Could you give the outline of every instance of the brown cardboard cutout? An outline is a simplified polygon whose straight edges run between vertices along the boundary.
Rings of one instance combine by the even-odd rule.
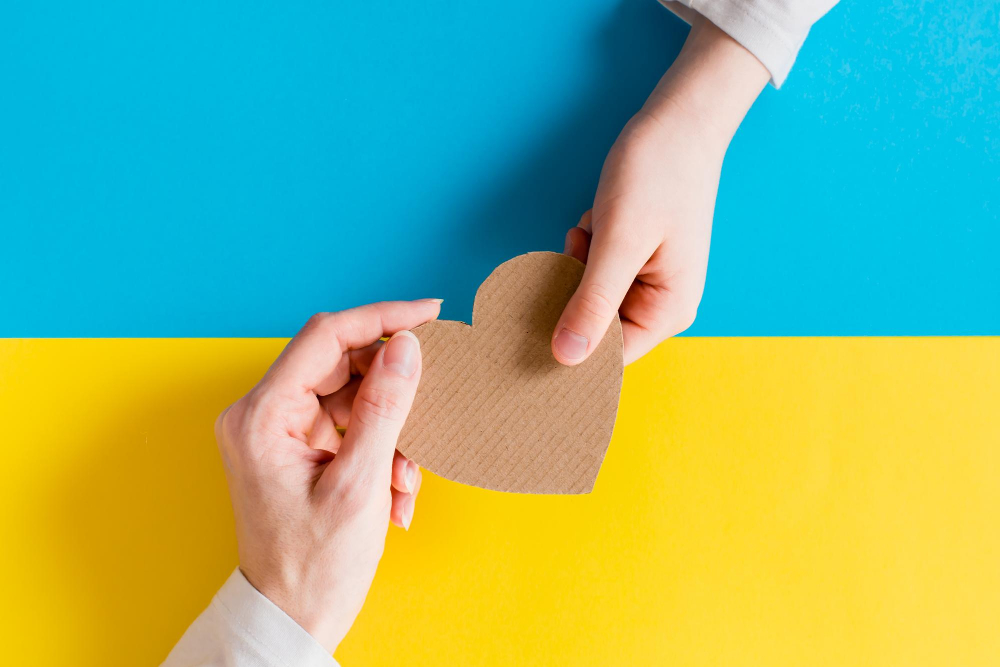
[[[582,365],[567,367],[554,360],[550,345],[553,330],[563,309],[582,278],[584,265],[570,256],[547,252],[536,252],[513,258],[495,269],[477,291],[472,326],[457,321],[434,321],[413,329],[422,347],[423,369],[417,395],[398,444],[399,451],[427,469],[450,480],[498,491],[529,493],[574,494],[591,492],[609,443],[615,422],[624,367],[621,323],[616,317],[596,351]]]

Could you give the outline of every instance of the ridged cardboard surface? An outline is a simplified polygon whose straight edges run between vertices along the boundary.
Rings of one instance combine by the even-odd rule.
[[[569,256],[548,252],[537,252],[516,257],[497,267],[477,291],[472,325],[453,321],[433,321],[414,330],[422,345],[423,369],[419,390],[398,445],[400,452],[436,474],[457,482],[500,491],[528,493],[575,494],[591,492],[610,440],[616,417],[624,367],[621,325],[617,317],[594,354],[577,367],[562,366],[552,356],[550,343],[555,323],[582,278],[584,265]]]

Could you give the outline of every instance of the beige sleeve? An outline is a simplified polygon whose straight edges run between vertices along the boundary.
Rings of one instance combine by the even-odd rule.
[[[253,587],[237,568],[201,615],[193,622],[166,659],[161,667],[338,667],[338,663],[319,643],[291,618]]]
[[[812,25],[834,6],[838,0],[659,0],[663,5],[690,24],[700,14],[725,32],[758,58],[770,72],[773,85],[778,88],[783,84]]]

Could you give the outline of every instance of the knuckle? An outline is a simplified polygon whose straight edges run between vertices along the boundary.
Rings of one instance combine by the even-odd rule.
[[[594,284],[579,293],[578,302],[578,311],[589,319],[599,320],[610,319],[617,310],[609,291],[604,285]]]
[[[239,446],[245,399],[240,400],[223,410],[218,416],[215,422],[215,434],[217,446],[226,471],[232,471],[239,458]]]
[[[335,496],[337,505],[348,515],[353,515],[363,511],[369,501],[367,489],[360,479],[351,478],[341,481],[336,490]]]
[[[275,412],[274,401],[270,399],[266,390],[255,388],[240,401],[241,406],[239,412],[241,424],[257,425],[267,423],[272,420]]]
[[[363,425],[372,426],[384,421],[401,421],[405,416],[405,408],[402,398],[399,393],[387,387],[371,386],[361,386],[355,399],[354,408],[355,413],[354,418]]]
[[[335,314],[328,312],[318,312],[309,317],[305,324],[299,332],[300,336],[305,334],[323,329],[330,326]]]
[[[216,418],[215,433],[218,447],[228,468],[245,461],[249,461],[260,456],[261,440],[260,433],[266,429],[266,424],[274,419],[268,415],[275,410],[271,402],[256,388],[227,408]]]
[[[234,406],[229,406],[222,411],[217,417],[214,426],[214,430],[217,442],[221,445],[221,444],[226,438],[230,428],[229,424],[231,419],[230,414]]]
[[[221,447],[235,439],[238,435],[246,407],[246,396],[223,410],[218,416],[215,422],[215,433],[217,441]]]
[[[341,476],[333,490],[333,499],[337,506],[348,516],[353,516],[381,510],[383,504],[387,502],[391,504],[391,495],[387,489],[388,485],[381,485],[378,479],[360,469],[352,474]],[[383,486],[387,487],[384,493],[377,491]]]
[[[332,314],[328,312],[318,312],[309,317],[306,323],[306,326],[312,328],[316,328],[324,325],[332,316]]]
[[[328,312],[322,312],[312,315],[299,333],[299,336],[318,334],[322,337],[352,340],[360,340],[371,335],[366,319],[361,316],[360,308],[352,311]]]
[[[359,340],[366,337],[367,329],[365,322],[361,317],[343,317],[338,320],[339,326],[345,333],[346,337],[352,340]]]

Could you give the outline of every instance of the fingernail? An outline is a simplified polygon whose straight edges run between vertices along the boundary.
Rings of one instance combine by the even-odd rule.
[[[574,248],[573,237],[570,230],[565,237],[565,241],[564,254],[568,255],[573,256],[574,252]]]
[[[407,378],[411,377],[416,371],[419,359],[419,343],[416,337],[412,332],[403,330],[393,335],[385,345],[383,356],[383,365],[385,369]]]
[[[414,506],[414,500],[411,496],[407,502],[404,505],[402,513],[402,520],[404,529],[408,531],[412,521]]]
[[[412,461],[408,461],[406,465],[405,476],[405,483],[407,491],[412,493],[415,484],[418,467],[416,463]]]
[[[557,352],[565,359],[571,361],[578,361],[583,359],[586,354],[589,342],[587,338],[565,328],[559,331],[554,340],[554,346]]]
[[[429,302],[439,304],[443,303],[443,299],[437,298],[426,298],[424,299],[419,299],[419,301],[424,302]]]

